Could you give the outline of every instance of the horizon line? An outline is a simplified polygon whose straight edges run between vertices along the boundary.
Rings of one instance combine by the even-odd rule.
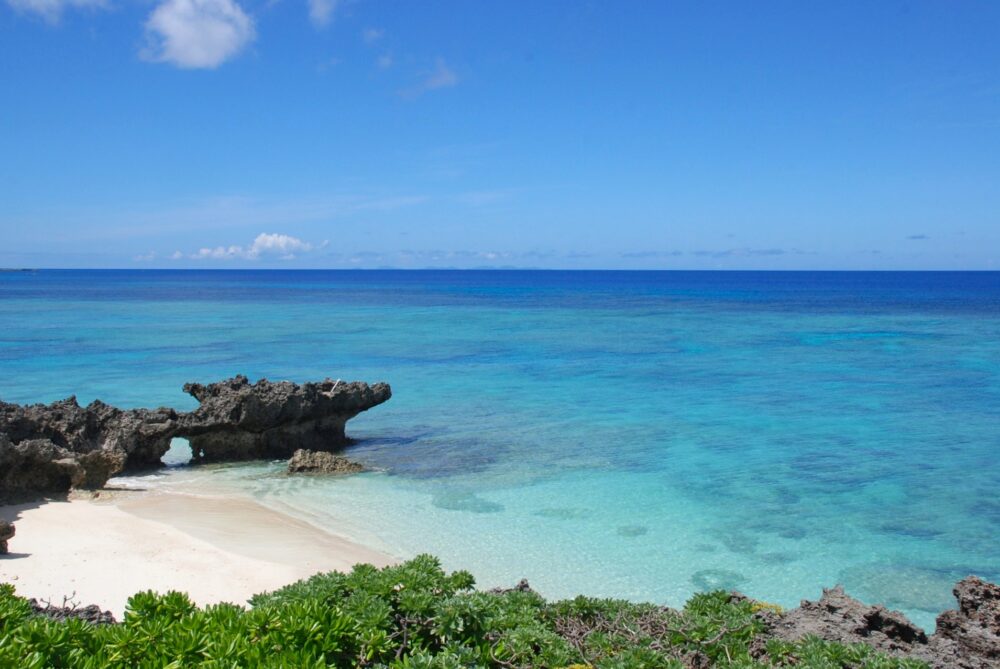
[[[631,273],[654,272],[700,272],[725,273],[729,272],[760,273],[966,273],[1000,273],[1000,269],[798,269],[689,268],[563,268],[541,267],[473,267],[469,268],[453,267],[352,267],[348,268],[300,267],[281,268],[277,267],[205,267],[199,268],[117,267],[0,267],[0,274],[11,274],[55,271],[62,272],[80,271],[179,272],[376,272],[385,271],[408,272],[610,272]]]

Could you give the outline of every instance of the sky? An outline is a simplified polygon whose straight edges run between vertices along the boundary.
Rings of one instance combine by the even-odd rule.
[[[991,1],[585,1],[184,0],[0,0],[0,267],[243,268],[508,267],[662,269],[1000,269],[1000,3]]]

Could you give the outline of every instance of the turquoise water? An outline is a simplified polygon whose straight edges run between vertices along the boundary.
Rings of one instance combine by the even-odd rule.
[[[180,386],[241,374],[302,380],[330,377],[391,382],[394,398],[349,423],[353,456],[380,471],[346,479],[286,478],[273,462],[207,469],[175,468],[149,485],[228,485],[399,556],[436,552],[450,568],[469,568],[484,587],[527,579],[547,596],[612,595],[679,605],[694,591],[721,586],[789,606],[838,582],[866,601],[886,603],[931,628],[935,613],[952,605],[951,584],[969,573],[1000,580],[1000,273],[426,272],[46,272],[0,275],[0,399],[20,402],[51,401],[75,393],[83,403],[97,397],[117,405],[194,407]]]

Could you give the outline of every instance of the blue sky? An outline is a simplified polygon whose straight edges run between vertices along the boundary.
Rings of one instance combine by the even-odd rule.
[[[443,267],[883,269],[1000,269],[1000,3],[991,2],[391,2],[368,0],[0,0],[0,267]]]

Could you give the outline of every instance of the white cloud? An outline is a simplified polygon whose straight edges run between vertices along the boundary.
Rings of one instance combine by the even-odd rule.
[[[394,60],[392,54],[386,53],[377,58],[376,62],[377,66],[381,69],[386,69],[390,68],[393,64]]]
[[[426,73],[423,79],[414,87],[400,91],[400,96],[411,98],[417,97],[429,91],[450,87],[457,85],[459,81],[458,75],[447,65],[443,58],[437,58],[434,69]]]
[[[442,88],[455,86],[458,82],[458,78],[455,72],[449,68],[443,59],[438,57],[435,68],[422,83],[423,90],[432,90]]]
[[[52,24],[57,23],[66,9],[75,8],[106,8],[110,5],[105,0],[7,0],[7,4],[16,11],[36,14]]]
[[[327,246],[326,240],[318,246],[289,235],[263,233],[258,235],[250,246],[246,247],[240,245],[220,246],[213,248],[204,247],[189,256],[193,259],[235,259],[254,260],[262,258],[277,258],[283,260],[291,260],[295,258],[297,253],[305,253]]]
[[[210,248],[204,247],[190,256],[193,259],[232,259],[245,257],[245,252],[242,246],[233,245],[228,247],[219,246],[215,248]]]
[[[336,11],[338,4],[338,0],[308,0],[310,21],[318,28],[323,28],[330,24]]]
[[[261,255],[276,254],[283,258],[293,258],[295,252],[307,252],[313,250],[313,245],[291,236],[279,234],[265,234],[261,233],[254,241],[248,252],[248,257],[255,258]]]
[[[236,55],[256,37],[253,21],[234,0],[164,0],[153,11],[146,23],[146,32],[149,45],[143,55],[151,60],[170,63],[183,68],[214,68]]]
[[[133,257],[133,260],[137,262],[150,262],[156,259],[157,255],[155,252],[150,252],[145,254],[140,254]]]
[[[173,253],[169,256],[173,260],[178,260],[183,258],[183,253],[178,250]]]
[[[384,29],[368,28],[362,32],[362,38],[365,44],[371,45],[381,40],[384,35]]]

